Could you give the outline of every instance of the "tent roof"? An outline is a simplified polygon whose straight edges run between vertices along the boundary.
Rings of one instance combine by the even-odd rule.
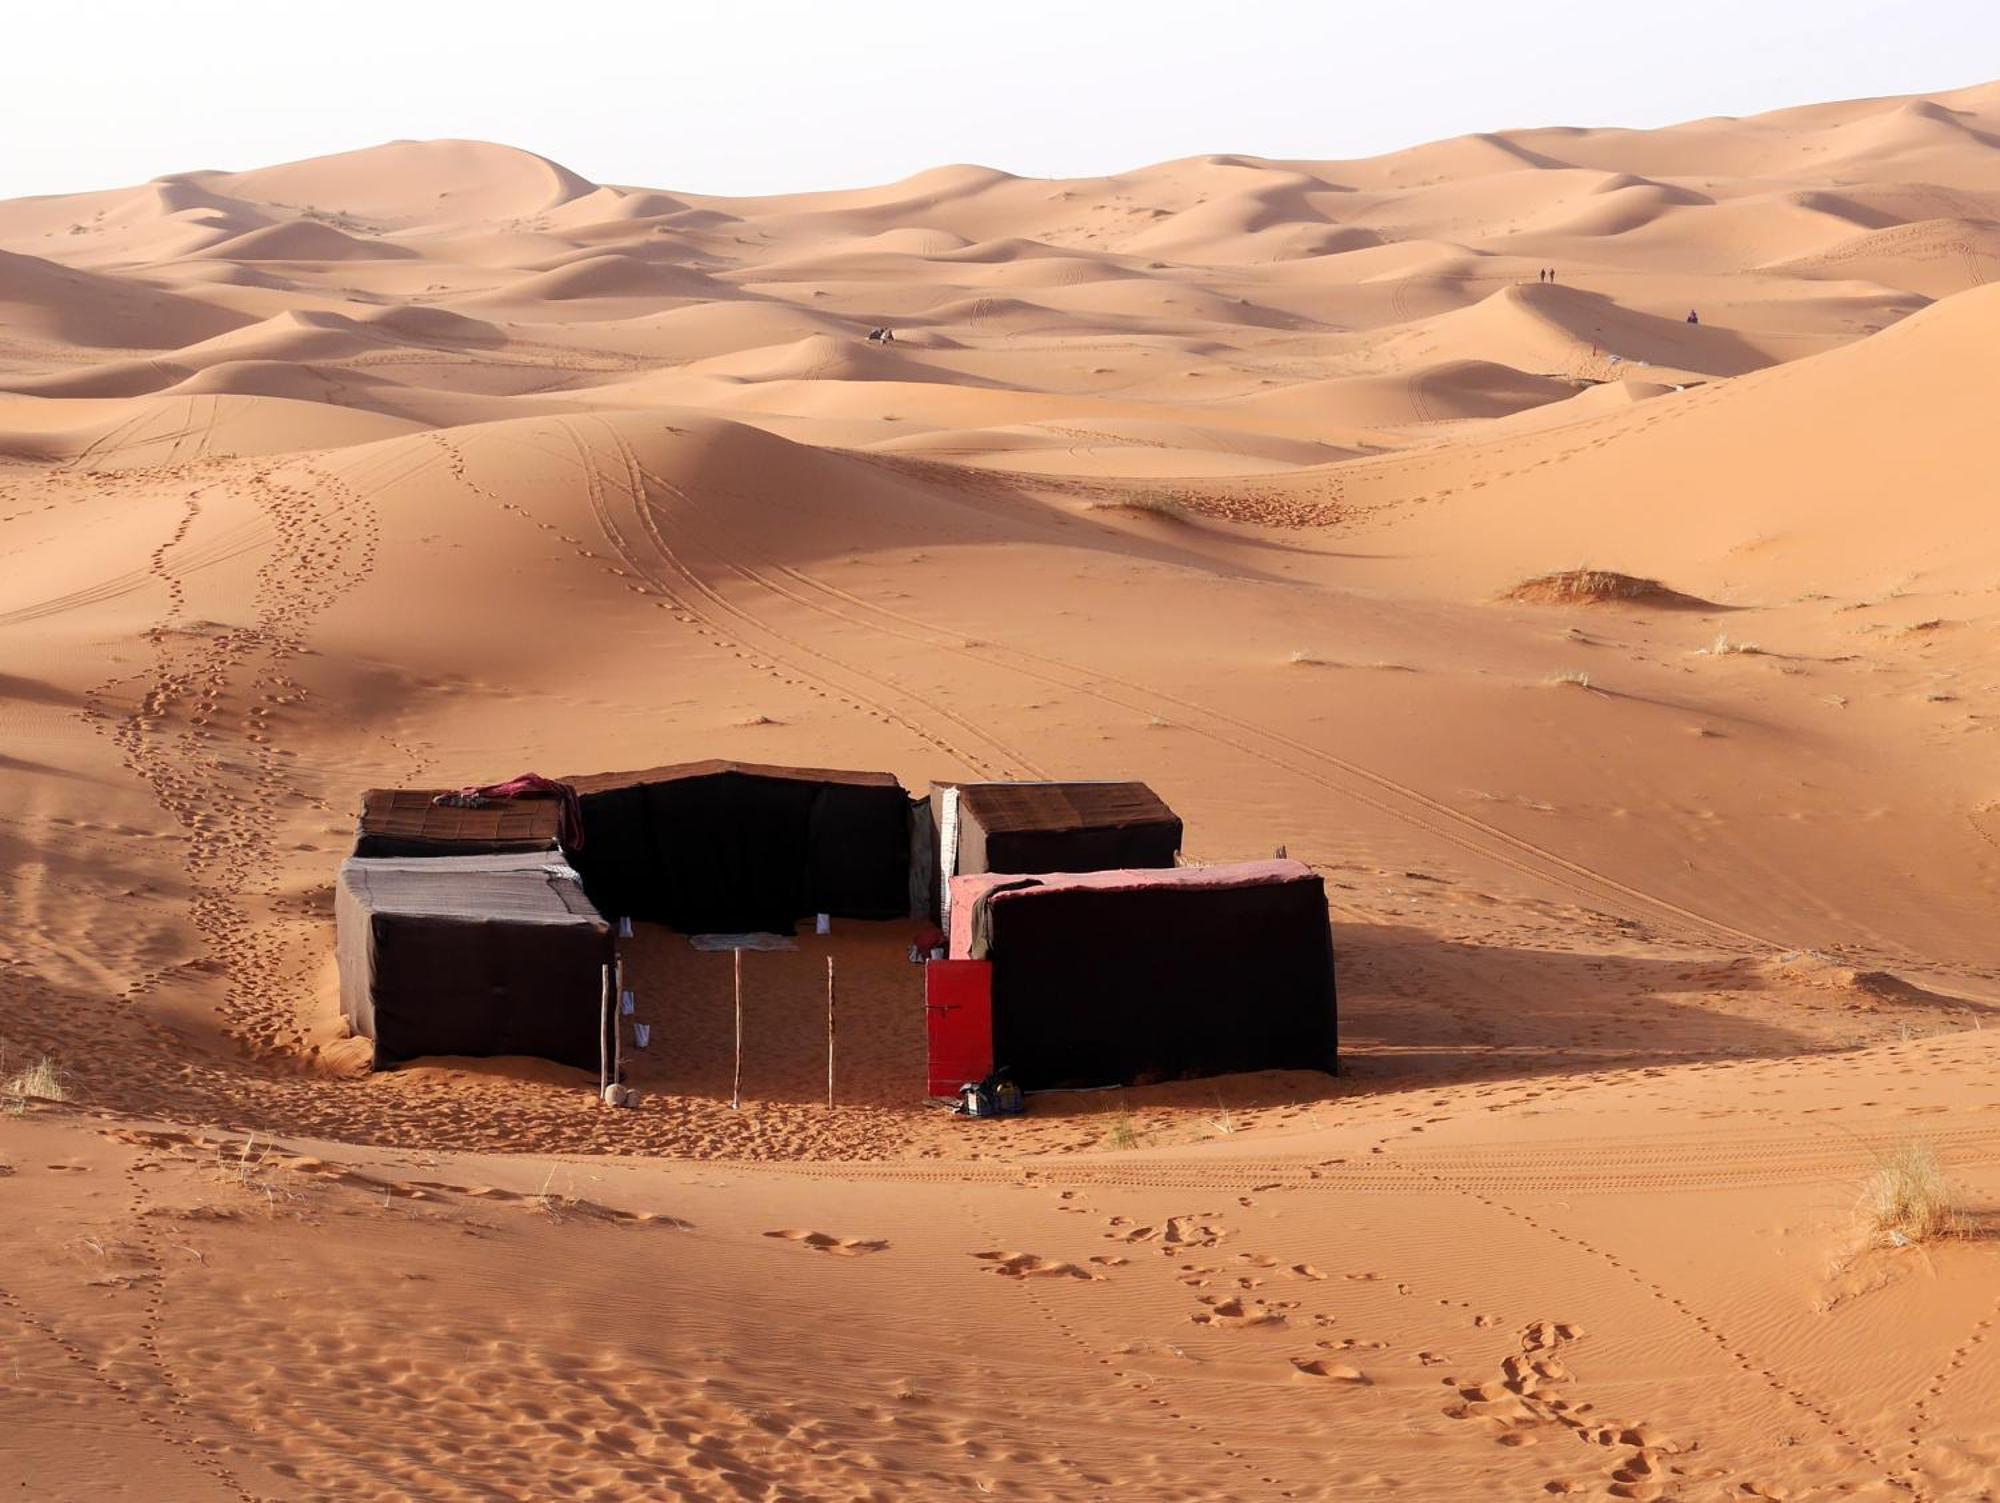
[[[666,765],[642,770],[577,775],[564,778],[582,796],[643,785],[730,774],[786,781],[891,788],[901,787],[898,779],[890,773],[779,766],[718,759]]]
[[[371,789],[364,792],[358,832],[363,837],[383,837],[444,843],[487,844],[554,844],[558,838],[560,801],[546,795],[492,802],[476,807],[441,805],[432,802],[442,790]]]
[[[453,857],[350,858],[341,865],[339,883],[373,913],[412,917],[609,928],[584,893],[578,875],[556,855],[531,852]]]
[[[1139,782],[1024,782],[950,784],[959,788],[961,810],[970,813],[989,834],[1064,831],[1178,823],[1178,816],[1146,784]]]

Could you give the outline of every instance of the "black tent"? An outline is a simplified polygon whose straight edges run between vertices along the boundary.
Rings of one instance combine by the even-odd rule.
[[[581,802],[585,841],[574,857],[591,899],[607,914],[662,922],[685,932],[790,932],[798,918],[819,913],[858,919],[895,919],[909,914],[909,795],[890,774],[708,761],[645,770],[568,778]]]
[[[1267,1069],[1334,1070],[1336,1062],[1336,1001],[1332,942],[1322,878],[1300,862],[1284,860],[1209,867],[1012,877],[1000,874],[961,876],[953,884],[950,956],[990,962],[992,1061],[1027,1089],[1080,1085],[1128,1084]]]
[[[558,843],[560,804],[554,797],[541,796],[491,802],[475,806],[437,804],[441,790],[371,789],[364,793],[353,854],[364,859],[555,851]]]
[[[1181,819],[1146,784],[1137,782],[933,783],[927,810],[929,862],[941,878],[984,872],[1034,873],[1166,868],[1174,866],[1184,834]],[[939,912],[942,889],[939,876],[928,876],[929,911]]]
[[[357,1033],[374,1041],[377,1066],[427,1055],[534,1055],[589,1069],[598,1068],[600,1052],[601,967],[614,958],[611,931],[559,854],[520,853],[399,859],[348,859],[341,867],[334,901],[342,1009]]]

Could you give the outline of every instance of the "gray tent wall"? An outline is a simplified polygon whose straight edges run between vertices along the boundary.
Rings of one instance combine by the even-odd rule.
[[[341,868],[335,894],[336,942],[342,1010],[358,1034],[374,1040],[377,1067],[426,1055],[533,1055],[594,1071],[599,1064],[601,967],[613,960],[613,936],[559,856],[528,853],[397,859],[350,858]]]

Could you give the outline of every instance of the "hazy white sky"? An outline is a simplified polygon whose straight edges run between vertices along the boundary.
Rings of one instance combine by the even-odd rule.
[[[1824,100],[1961,87],[2000,71],[2000,4],[1992,0],[1376,0],[1217,0],[986,0],[541,0],[147,0],[9,4],[0,69],[0,197],[121,185],[184,169],[250,167],[405,137],[470,136],[530,147],[600,181],[725,194],[880,183],[941,162],[973,161],[1039,177],[1085,175],[1212,151],[1322,158],[1371,154],[1463,132],[1542,124],[1647,125]]]

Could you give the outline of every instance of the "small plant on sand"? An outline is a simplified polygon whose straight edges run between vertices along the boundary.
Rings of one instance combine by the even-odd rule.
[[[565,1219],[582,1205],[582,1201],[574,1192],[573,1175],[567,1192],[555,1191],[553,1183],[559,1166],[551,1165],[540,1190],[532,1199],[531,1204],[536,1211],[553,1219]]]
[[[43,1055],[24,1068],[0,1080],[0,1101],[11,1114],[20,1115],[29,1100],[60,1102],[68,1098],[63,1073],[50,1057]],[[4,1068],[4,1061],[0,1061],[0,1068]]]
[[[1139,1146],[1140,1138],[1130,1108],[1121,1108],[1104,1139],[1107,1146],[1114,1150],[1127,1150]]]
[[[1149,513],[1171,521],[1185,522],[1191,520],[1192,513],[1185,503],[1168,493],[1153,491],[1140,491],[1117,499],[1092,503],[1090,510],[1105,511],[1133,511]]]
[[[253,1131],[233,1148],[226,1143],[217,1145],[213,1169],[216,1182],[226,1187],[230,1193],[245,1193],[262,1197],[267,1212],[275,1213],[281,1201],[290,1202],[296,1198],[296,1191],[275,1181],[271,1172],[284,1161],[274,1157],[278,1146],[268,1139],[260,1143]]]
[[[1732,655],[1759,655],[1763,651],[1757,644],[1733,640],[1724,632],[1719,634],[1709,646],[1698,650],[1697,655],[1705,655],[1718,657]]]
[[[235,1153],[230,1153],[225,1146],[218,1146],[216,1168],[218,1178],[242,1188],[257,1188],[275,1145],[267,1141],[260,1149],[254,1131],[245,1137]]]
[[[1295,666],[1312,667],[1320,667],[1329,666],[1328,659],[1302,649],[1293,651],[1290,655],[1289,662]]]
[[[1896,1247],[1922,1244],[1960,1233],[1965,1221],[1953,1190],[1945,1178],[1934,1148],[1927,1142],[1910,1141],[1877,1156],[1875,1168],[1864,1183],[1859,1196],[1858,1210],[1871,1243]]]
[[[1574,687],[1588,690],[1593,687],[1589,674],[1581,670],[1569,669],[1553,673],[1544,681],[1549,685],[1559,687]]]

